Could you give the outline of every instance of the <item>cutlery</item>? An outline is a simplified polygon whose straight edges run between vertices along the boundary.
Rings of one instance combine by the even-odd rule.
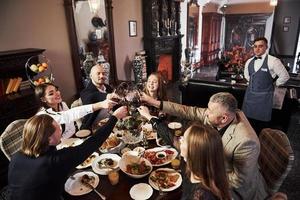
[[[160,196],[164,195],[164,192],[163,192],[161,187],[159,183],[157,183],[158,188],[159,190],[159,194]]]
[[[84,179],[82,179],[81,182],[82,184],[91,189],[100,197],[104,200],[106,200],[106,197],[95,189],[91,184]]]

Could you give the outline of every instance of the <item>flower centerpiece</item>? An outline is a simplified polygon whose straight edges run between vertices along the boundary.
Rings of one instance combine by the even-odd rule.
[[[245,47],[239,46],[235,46],[229,51],[224,51],[221,56],[221,57],[218,62],[218,65],[221,71],[225,71],[230,73],[234,79],[243,79],[243,74],[245,62],[250,58],[252,57],[253,53],[253,51],[252,50],[248,52],[246,51]]]

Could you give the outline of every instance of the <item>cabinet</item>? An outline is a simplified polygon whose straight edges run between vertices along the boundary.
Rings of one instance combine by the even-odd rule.
[[[202,43],[201,47],[202,51],[201,56],[205,65],[213,64],[217,58],[220,50],[220,33],[221,25],[222,15],[217,13],[203,13],[202,15],[203,19],[202,34]]]
[[[24,118],[28,118],[32,116],[36,112],[38,108],[38,104],[34,96],[34,90],[31,88],[7,95],[0,96],[0,135],[9,123],[17,119]],[[22,77],[22,81],[27,80],[25,69],[25,64],[30,57],[43,53],[42,52],[46,50],[44,49],[27,48],[29,49],[21,49],[17,50],[5,51],[0,52],[0,79],[6,79],[18,77]]]
[[[174,81],[179,79],[180,71],[181,49],[182,49],[181,40],[182,36],[180,33],[180,2],[175,0],[143,0],[143,14],[144,44],[144,48],[146,52],[147,57],[146,58],[147,74],[158,71],[158,67],[160,63],[160,56],[170,56],[171,64],[170,69],[167,67],[170,71],[166,72],[172,74],[172,80]]]

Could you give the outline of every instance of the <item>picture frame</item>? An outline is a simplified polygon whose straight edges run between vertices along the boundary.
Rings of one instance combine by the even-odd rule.
[[[283,23],[286,24],[290,24],[291,22],[291,17],[289,16],[285,16],[283,19]]]
[[[289,26],[283,26],[283,32],[288,32],[289,30]]]
[[[129,37],[136,37],[137,35],[137,21],[135,20],[129,20]]]

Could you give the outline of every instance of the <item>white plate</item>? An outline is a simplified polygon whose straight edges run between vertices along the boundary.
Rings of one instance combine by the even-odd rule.
[[[159,147],[155,147],[157,148],[148,149],[145,151],[144,156],[147,159],[151,162],[152,166],[162,166],[171,163],[172,160],[175,159],[178,154],[178,153],[175,148]],[[155,155],[160,152],[165,152],[167,156],[166,155],[165,159],[163,158],[159,158]],[[152,152],[151,155],[149,155],[149,152]],[[173,153],[169,153],[169,151],[171,152]]]
[[[66,139],[61,139],[61,143],[56,146],[56,147],[58,150],[64,148],[77,146],[83,143],[84,140],[77,138],[68,138]]]
[[[100,168],[98,162],[103,159],[108,159],[108,158],[112,159],[115,163],[115,167],[114,165],[113,169],[119,170],[119,162],[121,159],[121,157],[116,154],[112,154],[106,153],[108,154],[103,154],[96,158],[94,160],[92,164],[92,168],[95,173],[102,175],[107,175],[108,173],[111,169],[107,168]]]
[[[96,152],[93,153],[82,163],[75,168],[80,169],[86,168],[92,165],[93,161],[100,155]],[[91,156],[94,156],[92,159]]]
[[[144,200],[149,199],[152,195],[153,194],[153,190],[149,184],[143,183],[138,183],[140,184],[135,184],[135,185],[131,187],[130,192],[129,192],[132,199],[137,200]]]
[[[172,191],[178,188],[182,183],[182,176],[178,172],[173,169],[167,168],[160,168],[152,172],[149,176],[149,183],[155,190],[159,190],[159,189],[156,182],[152,181],[150,177],[154,175],[156,171],[167,171],[171,173],[173,174],[171,175],[179,175],[179,177],[175,183],[175,185],[169,188],[163,188],[162,186],[161,190],[164,192],[167,192]]]
[[[89,130],[80,130],[75,133],[76,136],[81,138],[82,137],[86,137],[90,135],[91,133],[91,131]]]
[[[87,174],[89,176],[93,176],[95,179],[95,181],[93,185],[94,188],[98,186],[99,182],[99,176],[94,173],[90,171],[83,171],[73,175],[73,176],[75,179],[68,178],[65,184],[65,191],[71,195],[76,196],[83,195],[88,193],[92,191],[93,190],[88,187],[84,186],[81,182],[81,177],[85,174]]]

